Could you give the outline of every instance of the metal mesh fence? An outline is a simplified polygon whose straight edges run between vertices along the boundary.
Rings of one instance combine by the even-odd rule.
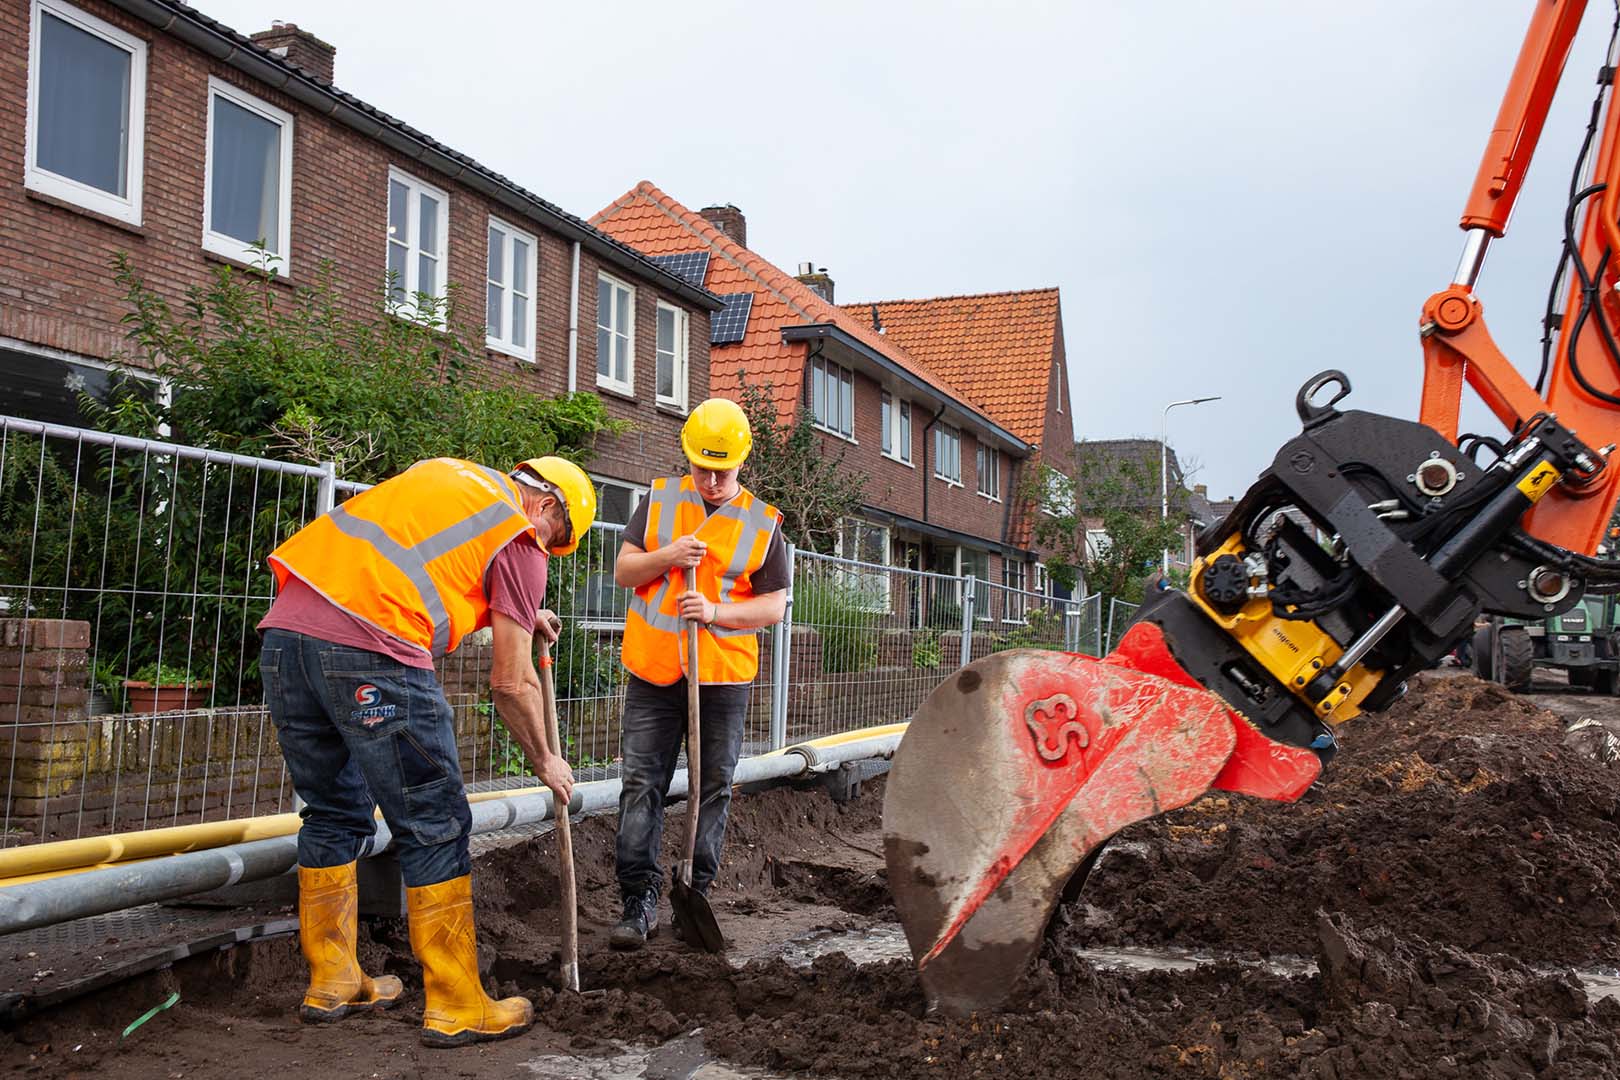
[[[263,701],[256,626],[273,598],[266,554],[313,518],[367,485],[342,480],[331,470],[0,417],[0,770],[4,775],[0,846],[291,810],[295,800]],[[1100,596],[1063,601],[1009,585],[793,551],[789,617],[759,637],[760,665],[745,729],[744,755],[854,729],[907,720],[930,691],[961,664],[1009,648],[1051,648],[1100,654],[1122,633],[1131,605],[1102,606]],[[626,676],[619,653],[630,592],[613,583],[621,526],[597,523],[572,556],[550,560],[546,602],[562,619],[555,671],[564,753],[582,779],[616,774]],[[489,690],[493,646],[487,631],[472,635],[436,666],[453,714],[463,779],[475,790],[533,785],[528,763],[494,711]]]

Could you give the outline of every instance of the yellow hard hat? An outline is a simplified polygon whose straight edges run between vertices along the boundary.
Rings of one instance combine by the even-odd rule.
[[[513,477],[532,486],[531,476],[543,481],[561,501],[570,527],[570,535],[550,548],[549,554],[563,556],[573,553],[595,520],[597,501],[596,490],[588,475],[576,464],[558,456],[547,456],[523,461],[512,473]]]
[[[709,470],[725,470],[740,467],[748,456],[752,445],[751,427],[743,410],[735,401],[722,398],[709,398],[694,408],[682,429],[681,442],[683,450],[692,464]]]

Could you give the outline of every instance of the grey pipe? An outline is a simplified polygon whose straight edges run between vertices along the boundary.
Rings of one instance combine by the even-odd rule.
[[[297,863],[297,836],[293,834],[59,877],[0,889],[0,935],[51,925],[139,905],[169,900],[288,873]],[[862,740],[820,750],[810,746],[794,746],[783,754],[748,758],[739,762],[733,782],[739,785],[825,772],[844,762],[892,755],[900,740],[899,734]],[[508,799],[494,799],[471,804],[474,835],[550,820],[553,815],[549,790]],[[578,784],[569,808],[571,814],[602,812],[617,807],[622,782],[615,779]],[[386,823],[379,821],[367,855],[385,852],[393,839]],[[687,785],[684,774],[676,774],[669,797],[685,798]]]

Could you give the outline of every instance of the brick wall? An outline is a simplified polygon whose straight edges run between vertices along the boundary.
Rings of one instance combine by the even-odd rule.
[[[533,363],[487,352],[488,372],[548,396],[566,391],[571,242],[416,163],[395,157],[378,144],[97,0],[83,0],[83,10],[148,42],[142,226],[128,226],[24,190],[29,4],[13,0],[0,6],[0,222],[0,336],[102,360],[119,356],[124,346],[123,307],[109,267],[115,252],[126,252],[148,282],[174,301],[225,261],[201,249],[209,76],[217,77],[294,116],[290,275],[277,287],[290,299],[293,285],[312,284],[321,259],[336,262],[335,284],[351,314],[375,310],[385,272],[387,178],[390,165],[450,193],[448,281],[461,288],[462,305],[455,322],[471,340],[482,341],[488,221],[491,214],[537,235],[536,359]],[[615,268],[637,286],[636,396],[608,402],[611,415],[636,422],[638,432],[605,445],[598,472],[626,480],[641,478],[678,429],[680,418],[653,408],[654,310],[660,298],[690,311],[692,402],[707,395],[709,318],[656,285]],[[582,251],[577,386],[594,390],[597,260]]]

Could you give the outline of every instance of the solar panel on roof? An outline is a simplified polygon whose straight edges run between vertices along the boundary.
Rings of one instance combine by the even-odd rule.
[[[745,334],[754,294],[746,293],[722,295],[718,298],[726,303],[725,308],[711,315],[711,344],[716,345],[741,342]]]
[[[703,287],[710,256],[709,250],[651,256],[649,261],[699,287]]]

